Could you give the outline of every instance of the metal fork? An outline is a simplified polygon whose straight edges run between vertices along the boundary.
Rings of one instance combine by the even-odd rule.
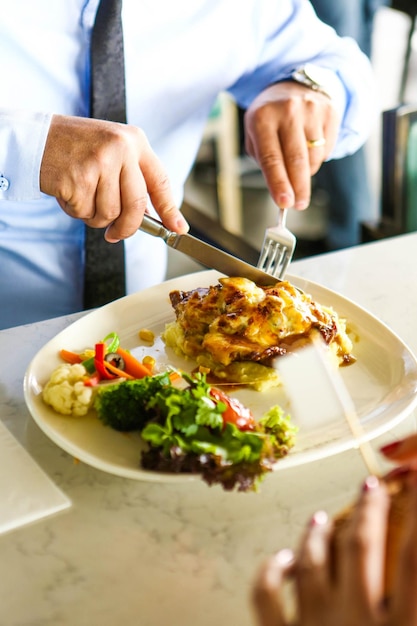
[[[279,279],[283,279],[296,247],[296,238],[292,232],[286,227],[286,221],[287,209],[280,208],[278,222],[277,226],[266,228],[264,240],[257,267]]]

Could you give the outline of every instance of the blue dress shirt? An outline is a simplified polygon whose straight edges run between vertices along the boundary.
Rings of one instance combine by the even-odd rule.
[[[342,123],[338,142],[333,154],[336,158],[355,151],[366,139],[375,110],[372,89],[373,80],[369,62],[350,38],[338,39],[333,30],[317,20],[308,0],[124,0],[123,15],[124,30],[128,121],[142,128],[169,175],[178,205],[182,201],[183,186],[197,153],[207,117],[220,91],[228,90],[242,107],[247,107],[258,93],[271,83],[288,78],[294,68],[308,61],[327,69]],[[3,69],[0,104],[0,328],[74,312],[82,308],[82,288],[84,223],[67,217],[54,199],[39,191],[40,165],[52,114],[88,116],[89,54],[90,34],[99,0],[16,0],[12,3],[0,0],[0,54]],[[166,251],[163,243],[140,232],[126,241],[128,293],[162,281],[166,268]]]

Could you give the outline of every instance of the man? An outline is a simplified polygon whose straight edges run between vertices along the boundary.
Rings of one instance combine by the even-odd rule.
[[[93,227],[108,226],[107,240],[125,239],[128,293],[161,281],[165,275],[166,251],[163,243],[137,231],[145,209],[155,214],[171,229],[181,233],[188,229],[179,212],[184,184],[195,157],[208,115],[219,92],[226,89],[246,111],[245,121],[248,152],[258,160],[275,203],[284,207],[307,208],[310,198],[310,179],[326,158],[337,158],[357,150],[367,137],[373,111],[372,76],[369,62],[353,41],[343,40],[317,19],[309,2],[301,0],[181,0],[173,4],[170,0],[124,0],[123,13],[128,126],[89,118],[89,57],[91,33],[99,0],[65,0],[7,3],[0,0],[3,15],[0,25],[0,49],[5,68],[4,85],[0,97],[0,279],[1,301],[0,328],[81,310],[83,300],[84,222]],[[305,68],[294,76],[294,69]]]

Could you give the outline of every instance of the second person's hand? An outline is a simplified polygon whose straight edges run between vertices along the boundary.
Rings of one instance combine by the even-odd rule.
[[[56,198],[60,206],[69,216],[83,220],[89,226],[98,228],[107,227],[105,238],[112,243],[135,234],[140,225],[148,203],[148,195],[161,220],[168,229],[181,233],[187,232],[188,226],[175,204],[167,175],[162,165],[151,148],[143,131],[134,126],[86,118],[54,115],[52,119],[41,164],[40,181],[41,191]]]
[[[409,487],[406,492],[404,531],[399,540],[395,560],[389,564],[394,572],[389,598],[385,597],[384,572],[386,566],[387,530],[389,521],[390,497],[384,483],[372,476],[366,480],[352,514],[341,532],[336,537],[333,523],[322,510],[315,514],[307,527],[295,555],[288,550],[283,550],[263,563],[255,580],[252,597],[258,626],[375,626],[417,626],[417,605],[415,592],[417,583],[417,474],[410,473],[407,479]],[[285,611],[284,581],[292,580],[298,617],[296,622],[289,619]]]
[[[417,434],[411,434],[403,439],[391,442],[381,447],[382,454],[389,460],[398,464],[404,464],[417,471]]]

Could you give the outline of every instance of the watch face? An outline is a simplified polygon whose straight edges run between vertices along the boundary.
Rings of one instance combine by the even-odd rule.
[[[321,68],[311,64],[306,64],[304,67],[304,71],[305,75],[311,82],[319,87],[323,87],[325,83],[325,77],[326,71]]]
[[[296,69],[292,76],[294,80],[314,90],[322,93],[330,98],[329,93],[325,86],[327,75],[327,71],[320,67],[309,63],[297,69]]]

